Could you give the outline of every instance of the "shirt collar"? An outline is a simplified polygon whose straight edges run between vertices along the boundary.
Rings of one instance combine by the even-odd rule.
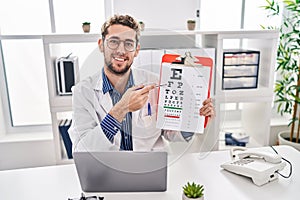
[[[102,85],[103,94],[104,94],[109,91],[113,90],[114,88],[108,79],[109,78],[105,75],[104,71],[104,67],[102,70],[102,75],[103,87]],[[131,69],[130,72],[130,73],[126,88],[125,90],[126,90],[131,87],[134,86],[134,81]]]
[[[102,91],[103,89],[103,94],[104,94],[109,91],[112,90],[113,90],[113,86],[112,86],[104,72],[104,67],[102,70],[102,76],[103,86]]]

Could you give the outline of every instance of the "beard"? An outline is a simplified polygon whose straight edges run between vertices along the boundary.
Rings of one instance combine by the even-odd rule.
[[[123,69],[119,69],[119,67],[118,66],[114,66],[110,60],[111,59],[106,59],[106,55],[105,57],[105,63],[109,71],[114,74],[119,76],[122,75],[126,74],[129,70],[131,68],[132,62],[127,64]]]
[[[107,66],[109,71],[116,75],[122,75],[126,73],[127,73],[131,66],[131,63],[130,65],[126,65],[125,68],[124,68],[121,70],[117,70],[116,67],[114,67],[112,63],[106,63],[106,67]]]

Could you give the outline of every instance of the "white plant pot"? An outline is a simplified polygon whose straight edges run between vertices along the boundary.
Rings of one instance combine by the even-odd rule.
[[[182,200],[204,200],[204,196],[197,198],[188,198],[183,192],[182,196]]]
[[[288,145],[293,147],[300,151],[300,144],[298,143],[293,142],[289,141],[290,135],[290,131],[281,131],[283,132],[279,132],[278,135],[278,140],[280,145]],[[284,139],[287,138],[289,139]]]

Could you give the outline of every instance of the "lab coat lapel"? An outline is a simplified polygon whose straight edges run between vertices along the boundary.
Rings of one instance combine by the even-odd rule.
[[[98,96],[97,100],[94,106],[95,106],[96,110],[99,111],[99,109],[104,109],[105,113],[107,114],[111,109],[113,107],[111,98],[108,92],[105,94],[103,94],[102,88],[103,84],[102,73],[98,72],[95,78],[93,78],[93,83],[92,83],[96,96]]]
[[[102,96],[99,100],[99,104],[103,106],[103,107],[107,114],[112,108],[113,107],[111,98],[108,92],[105,94],[101,93],[102,95]]]

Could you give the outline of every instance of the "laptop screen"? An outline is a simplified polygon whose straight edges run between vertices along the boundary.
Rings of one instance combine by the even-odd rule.
[[[109,152],[74,152],[73,155],[79,180],[83,191],[88,192],[138,192],[165,191],[167,187],[167,152],[143,152],[121,151],[113,151]]]

